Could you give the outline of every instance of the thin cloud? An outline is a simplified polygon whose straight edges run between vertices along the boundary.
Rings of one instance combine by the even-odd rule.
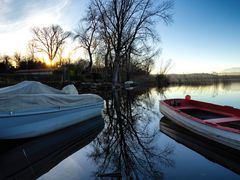
[[[1,7],[0,8],[0,33],[12,31],[19,30],[19,28],[23,28],[32,24],[35,26],[38,25],[40,15],[47,18],[51,16],[55,17],[54,19],[56,20],[61,17],[61,13],[64,8],[65,7],[69,4],[70,0],[37,0],[39,1],[33,0],[24,1],[14,0],[0,0]],[[46,18],[46,22],[50,21]],[[34,21],[34,18],[36,18],[36,21]]]
[[[26,48],[28,40],[30,40],[32,35],[30,29],[35,26],[46,26],[50,24],[57,24],[61,23],[61,18],[63,17],[65,8],[70,4],[70,0],[50,0],[52,1],[46,0],[28,0],[24,1],[20,0],[0,0],[0,39],[1,45],[0,43],[1,54],[11,54],[16,51],[24,52]]]

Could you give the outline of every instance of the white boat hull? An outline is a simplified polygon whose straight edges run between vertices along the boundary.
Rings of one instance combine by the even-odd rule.
[[[33,137],[39,136],[48,133],[70,126],[75,124],[92,118],[101,115],[103,107],[103,102],[99,102],[101,103],[96,103],[92,105],[86,106],[67,108],[62,109],[45,111],[41,112],[34,112],[22,114],[12,114],[7,116],[5,115],[0,118],[0,139],[17,139]]]
[[[180,113],[177,112],[171,109],[166,106],[160,104],[160,112],[167,117],[172,120],[179,125],[195,133],[217,142],[225,145],[235,149],[240,150],[240,134],[227,131],[220,129],[195,121],[189,119]]]

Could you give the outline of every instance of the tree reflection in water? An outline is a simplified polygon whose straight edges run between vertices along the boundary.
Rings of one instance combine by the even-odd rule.
[[[174,162],[171,158],[174,148],[172,145],[166,145],[163,147],[157,145],[155,140],[158,133],[157,126],[155,129],[150,126],[151,121],[155,119],[158,114],[154,109],[155,100],[150,98],[150,94],[146,93],[142,95],[137,95],[136,92],[126,92],[114,90],[111,97],[106,99],[106,108],[104,112],[105,128],[101,134],[93,143],[93,150],[89,155],[96,162],[98,169],[97,175],[102,177],[105,176],[119,176],[136,179],[145,177],[162,178],[163,174],[161,171],[161,166],[173,166]]]

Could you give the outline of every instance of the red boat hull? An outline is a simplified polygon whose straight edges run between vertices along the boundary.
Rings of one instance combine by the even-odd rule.
[[[193,132],[206,137],[213,140],[236,149],[240,150],[240,110],[232,107],[227,106],[223,106],[192,100],[189,98],[184,99],[171,99],[165,100],[160,102],[160,109],[161,113],[174,121],[178,124],[188,129]]]

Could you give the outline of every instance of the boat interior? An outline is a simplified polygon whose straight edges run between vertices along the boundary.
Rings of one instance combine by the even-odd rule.
[[[191,119],[193,119],[216,126],[221,126],[228,129],[229,130],[233,130],[239,133],[240,133],[240,110],[234,108],[229,106],[222,106],[203,102],[187,99],[168,99],[170,100],[165,100],[164,102],[171,107],[176,111],[183,113],[189,117],[190,115]]]
[[[195,108],[192,108],[188,109],[182,109],[181,111],[187,114],[198,118],[199,119],[206,120],[210,119],[223,118],[229,117],[229,116],[217,113],[204,110]]]

